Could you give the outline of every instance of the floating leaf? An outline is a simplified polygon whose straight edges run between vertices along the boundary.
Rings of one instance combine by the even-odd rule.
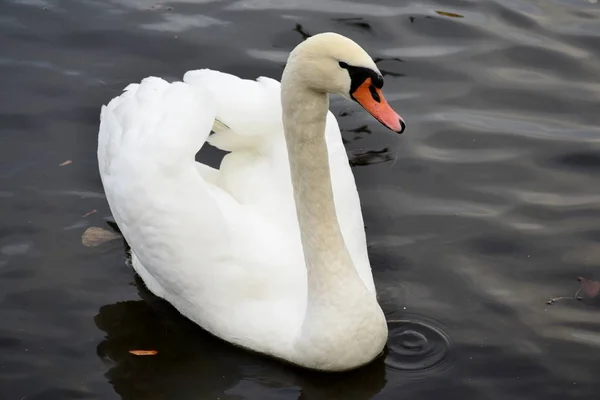
[[[152,356],[158,354],[158,351],[154,350],[130,350],[129,353],[139,356]]]
[[[67,160],[59,164],[60,167],[65,166],[71,164],[72,164],[72,160]]]
[[[99,227],[90,227],[83,233],[82,238],[82,244],[87,247],[93,247],[98,246],[112,240],[118,239],[122,237],[116,233],[103,229]]]
[[[588,298],[592,298],[598,296],[600,293],[600,282],[591,280],[581,277],[577,278],[581,284],[581,290]]]
[[[449,17],[454,18],[464,18],[464,16],[456,13],[447,12],[443,11],[436,11],[436,13],[440,15]]]

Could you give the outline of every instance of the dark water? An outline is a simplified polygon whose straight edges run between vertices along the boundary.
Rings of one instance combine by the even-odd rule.
[[[242,1],[183,0],[171,3],[140,0],[1,0],[0,15],[0,399],[420,399],[594,399],[600,396],[600,304],[592,298],[545,303],[550,297],[574,295],[578,288],[577,276],[600,280],[600,3],[585,0],[452,0],[355,2],[338,0]],[[125,264],[125,247],[120,239],[95,247],[83,247],[80,236],[90,226],[106,227],[111,218],[98,175],[95,157],[99,108],[129,83],[151,74],[177,80],[188,69],[211,67],[253,79],[261,74],[279,79],[287,52],[308,35],[331,29],[355,39],[369,51],[385,74],[387,100],[407,119],[408,131],[400,137],[391,134],[354,105],[337,98],[331,102],[347,143],[363,205],[373,270],[383,308],[392,322],[388,356],[350,374],[332,375],[307,372],[238,350],[205,333],[145,291]],[[127,352],[133,349],[157,349],[158,356],[137,358]],[[219,155],[213,150],[202,155],[215,163]]]

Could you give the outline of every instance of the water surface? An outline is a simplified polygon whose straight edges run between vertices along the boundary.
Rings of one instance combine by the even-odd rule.
[[[548,306],[549,297],[572,296],[578,288],[577,276],[600,280],[600,111],[600,5],[586,0],[487,0],[365,1],[319,0],[295,1],[246,0],[234,1],[184,0],[173,2],[134,0],[5,0],[0,3],[0,322],[0,397],[8,399],[420,399],[594,399],[600,391],[600,305],[595,299],[563,300]],[[279,79],[288,52],[310,34],[333,30],[355,39],[372,54],[384,74],[386,99],[405,117],[409,128],[403,136],[392,135],[354,104],[333,97],[331,107],[342,129],[361,197],[374,276],[382,305],[390,321],[413,320],[413,325],[393,322],[388,356],[352,373],[333,375],[307,372],[234,348],[210,336],[144,290],[125,263],[125,245],[118,239],[96,247],[83,247],[80,236],[90,226],[106,227],[111,218],[97,171],[96,150],[99,108],[129,84],[151,74],[175,81],[187,70],[208,67],[251,78],[263,75]],[[138,348],[155,348],[159,355],[138,358],[127,351]],[[215,166],[221,154],[208,148],[199,155]],[[424,324],[443,334],[448,343],[427,331],[418,331]],[[419,349],[423,334],[429,347]]]

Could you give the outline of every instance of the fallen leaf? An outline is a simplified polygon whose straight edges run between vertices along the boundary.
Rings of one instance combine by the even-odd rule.
[[[82,244],[87,247],[93,247],[98,246],[112,240],[118,239],[122,237],[116,233],[103,229],[99,227],[90,227],[83,233],[82,238]]]
[[[582,291],[587,297],[592,298],[598,296],[600,293],[600,282],[591,280],[581,277],[577,278],[581,284],[581,289]]]
[[[139,356],[152,356],[158,354],[158,351],[154,350],[130,350],[129,353]]]
[[[97,211],[98,210],[94,209],[92,210],[87,213],[86,213],[83,215],[81,216],[84,218],[97,212]]]
[[[440,15],[449,17],[454,18],[464,18],[464,16],[456,13],[447,12],[443,11],[436,11],[436,13]]]
[[[71,164],[72,164],[72,160],[67,160],[59,164],[60,167],[65,166]]]

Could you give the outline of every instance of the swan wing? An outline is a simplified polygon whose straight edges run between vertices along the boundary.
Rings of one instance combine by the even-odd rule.
[[[255,81],[242,79],[233,75],[212,70],[204,69],[186,72],[183,80],[193,87],[211,91],[217,110],[216,117],[231,129],[210,136],[208,140],[212,145],[230,152],[224,159],[219,170],[221,186],[241,202],[258,208],[267,215],[273,210],[278,210],[278,219],[273,221],[296,244],[300,244],[300,235],[295,210],[286,143],[284,139],[279,81],[262,76]],[[365,232],[359,197],[337,121],[332,113],[328,111],[325,131],[336,211],[343,236],[358,273],[369,290],[376,293],[367,252]],[[302,257],[301,247],[295,246],[293,256]]]
[[[152,292],[170,302],[183,314],[209,331],[228,341],[266,353],[284,354],[301,327],[306,305],[306,272],[294,202],[282,125],[279,81],[262,77],[253,82],[209,69],[187,72],[182,82],[169,83],[159,78],[151,77],[127,87],[121,95],[102,108],[98,145],[99,170],[111,211],[132,249],[134,267]],[[336,209],[343,235],[360,276],[368,288],[375,291],[366,250],[360,203],[337,122],[329,112],[326,132]],[[195,154],[206,142],[228,152],[218,170],[194,161]]]
[[[291,242],[257,207],[241,202],[217,184],[221,173],[194,161],[194,156],[207,139],[215,123],[216,105],[210,92],[183,82],[170,83],[158,78],[146,78],[141,83],[129,85],[122,94],[102,108],[98,144],[99,171],[111,211],[123,234],[131,247],[134,268],[154,294],[167,300],[183,314],[209,331],[228,341],[267,353],[290,346],[294,331],[298,330],[303,317],[306,289],[302,287],[303,261],[301,257],[291,259],[284,256]],[[268,214],[276,221],[278,215]]]
[[[215,200],[211,186],[203,180],[193,157],[206,140],[214,120],[215,108],[212,102],[206,101],[198,91],[192,91],[187,84],[179,82],[171,84],[161,79],[150,77],[137,84],[130,84],[121,95],[102,108],[98,144],[98,158],[100,174],[111,210],[138,261],[166,288],[177,287],[176,270],[186,263],[224,266],[231,257],[232,245],[221,207]],[[189,249],[194,244],[194,255]],[[174,259],[181,264],[174,266]]]

